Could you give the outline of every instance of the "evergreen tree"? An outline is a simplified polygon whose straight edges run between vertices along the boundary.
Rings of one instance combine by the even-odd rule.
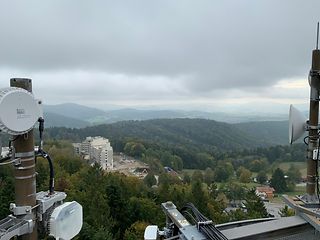
[[[257,196],[254,189],[252,189],[247,193],[246,200],[245,198],[246,202],[247,213],[248,217],[253,219],[256,218],[263,218],[268,217],[268,214],[263,202],[260,197]]]
[[[287,191],[287,184],[284,175],[283,171],[279,168],[277,168],[274,172],[270,181],[270,185],[275,189],[277,193],[282,193],[286,191]]]
[[[199,211],[205,214],[207,213],[207,209],[208,197],[206,193],[203,188],[202,183],[199,181],[197,181],[192,183],[191,187],[192,201],[195,206],[199,209]]]
[[[257,178],[258,183],[263,184],[265,184],[268,179],[267,180],[267,176],[265,172],[266,171],[260,171],[257,175],[256,180]]]
[[[10,166],[0,166],[0,220],[4,218],[8,215],[10,214],[9,208],[9,204],[14,201],[14,177],[13,168]]]

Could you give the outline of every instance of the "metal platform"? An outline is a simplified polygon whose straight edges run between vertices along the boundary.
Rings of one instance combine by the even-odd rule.
[[[247,221],[241,221],[236,223],[240,226],[235,226],[235,223],[224,224],[215,226],[229,239],[232,240],[249,239],[247,240],[254,239],[299,239],[298,236],[303,236],[303,240],[309,239],[313,239],[312,237],[316,237],[314,239],[319,239],[320,234],[316,236],[317,232],[309,223],[299,216],[289,217],[281,218],[265,221],[256,222],[251,220]]]
[[[228,239],[233,240],[269,239],[280,240],[311,240],[320,239],[320,205],[317,203],[307,204],[297,197],[289,197],[284,194],[283,198],[286,204],[295,210],[297,216],[279,218],[259,219],[241,221],[217,225],[216,226]]]
[[[11,215],[0,221],[0,240],[7,240],[12,238],[15,236],[20,236],[32,232],[34,224],[32,220],[19,219]]]

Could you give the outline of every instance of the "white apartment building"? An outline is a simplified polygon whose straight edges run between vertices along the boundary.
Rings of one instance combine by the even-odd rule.
[[[113,169],[113,149],[108,139],[98,136],[96,137],[88,137],[81,143],[74,143],[73,145],[76,153],[81,154],[85,156],[89,156],[90,160],[97,163],[101,166],[103,170],[109,169]]]

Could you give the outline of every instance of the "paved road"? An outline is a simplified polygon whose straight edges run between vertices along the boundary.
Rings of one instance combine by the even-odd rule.
[[[267,210],[267,212],[275,217],[281,217],[279,213],[280,210],[285,207],[285,204],[283,203],[276,203],[266,202],[264,203]]]

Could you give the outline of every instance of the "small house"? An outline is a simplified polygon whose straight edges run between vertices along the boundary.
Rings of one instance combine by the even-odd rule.
[[[256,195],[260,197],[263,200],[272,199],[274,196],[275,189],[271,187],[267,186],[259,186],[261,187],[256,187],[256,192],[255,190]]]

